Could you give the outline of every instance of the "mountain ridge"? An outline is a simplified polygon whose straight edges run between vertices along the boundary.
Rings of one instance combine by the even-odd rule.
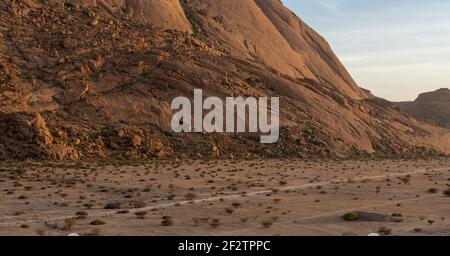
[[[247,0],[243,1],[229,0],[150,1],[152,5],[139,5],[140,1],[72,0],[65,1],[7,0],[0,3],[0,54],[0,132],[0,158],[26,159],[31,158],[62,160],[67,159],[110,159],[121,158],[144,159],[152,157],[251,157],[255,156],[278,157],[318,157],[385,155],[396,156],[450,153],[450,133],[446,130],[419,122],[396,111],[393,104],[372,96],[366,91],[358,87],[324,39],[305,24],[278,1]],[[171,112],[170,101],[181,95],[192,97],[194,87],[203,89],[205,96],[225,97],[229,95],[279,97],[281,104],[281,137],[279,143],[271,145],[261,145],[255,135],[241,134],[174,134],[170,127]],[[159,6],[159,13],[184,13],[180,30],[175,24],[181,20],[170,15],[161,19],[151,14],[142,19],[140,13],[155,12],[150,6]],[[129,8],[144,8],[137,16]]]
[[[450,88],[442,88],[435,91],[422,93],[414,101],[408,102],[404,102],[396,103],[397,107],[403,112],[419,120],[431,123],[435,125],[450,129]]]

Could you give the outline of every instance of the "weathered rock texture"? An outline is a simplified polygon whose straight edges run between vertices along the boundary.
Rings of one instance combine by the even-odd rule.
[[[392,156],[419,155],[450,152],[450,131],[418,122],[396,111],[391,103],[374,97],[357,86],[324,39],[293,14],[277,0],[168,0],[69,0],[65,1],[3,0],[0,7],[0,158],[47,158],[54,159],[119,158],[138,158],[184,156],[244,157],[257,155],[278,157],[293,156],[354,156],[372,154],[384,154]],[[192,97],[194,88],[203,88],[205,96],[279,96],[281,104],[281,138],[278,144],[261,145],[257,135],[211,134],[174,134],[170,128],[171,112],[170,103],[175,97],[182,95]]]
[[[417,119],[437,125],[446,128],[450,128],[450,90],[447,88],[443,88],[433,92],[429,92],[420,94],[416,100],[412,102],[406,102],[396,103],[401,111],[416,118]]]

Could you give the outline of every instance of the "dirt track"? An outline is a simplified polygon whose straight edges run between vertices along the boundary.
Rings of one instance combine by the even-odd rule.
[[[1,166],[0,182],[2,186],[0,214],[0,235],[64,235],[72,232],[97,235],[363,235],[383,229],[394,235],[406,234],[423,235],[450,235],[449,198],[442,193],[448,189],[450,174],[450,159],[430,160],[334,161],[319,162],[292,160],[214,161],[167,162],[161,161],[144,163],[112,164],[61,164],[15,163]],[[340,219],[343,214],[357,211],[385,216],[384,220],[347,222]],[[91,225],[93,220],[100,220],[104,225]]]

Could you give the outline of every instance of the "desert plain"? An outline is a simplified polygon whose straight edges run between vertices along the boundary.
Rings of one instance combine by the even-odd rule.
[[[383,235],[450,235],[450,158],[435,158],[431,159],[357,160],[309,160],[287,159],[217,160],[154,160],[142,162],[27,162],[1,162],[0,167],[0,235],[20,235],[63,236],[73,233],[92,236],[129,235],[147,236],[160,235],[208,235],[216,236],[253,235],[284,236],[288,235],[365,236],[374,232]]]

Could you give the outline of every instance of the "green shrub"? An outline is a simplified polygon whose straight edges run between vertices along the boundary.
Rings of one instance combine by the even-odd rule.
[[[342,216],[342,219],[345,221],[357,221],[359,218],[359,214],[355,212],[349,212],[351,213],[347,213]]]
[[[106,223],[104,221],[100,220],[95,220],[91,222],[90,225],[95,225],[93,226],[101,225],[105,225]]]

